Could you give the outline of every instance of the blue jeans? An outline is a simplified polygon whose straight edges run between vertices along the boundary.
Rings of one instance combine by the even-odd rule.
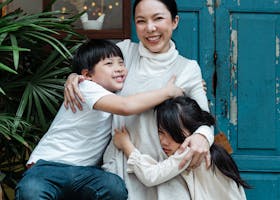
[[[23,177],[16,187],[16,200],[43,200],[41,199],[58,200],[60,199],[69,200],[127,200],[127,191],[123,180],[119,176],[105,171],[97,167],[89,166],[75,166],[40,160],[38,162],[24,173]]]

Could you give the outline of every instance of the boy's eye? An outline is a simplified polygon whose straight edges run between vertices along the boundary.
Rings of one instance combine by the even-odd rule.
[[[106,65],[112,65],[113,63],[109,61],[104,64]]]

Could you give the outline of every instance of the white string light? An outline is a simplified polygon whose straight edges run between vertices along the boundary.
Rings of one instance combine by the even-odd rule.
[[[109,11],[113,11],[111,10],[115,8],[113,7],[118,7],[119,5],[119,1],[115,1],[114,3],[111,3],[107,5],[106,4],[104,0],[100,0],[100,7],[97,7],[98,3],[97,5],[96,1],[90,1],[92,2],[88,5],[91,5],[92,8],[95,8],[95,11],[91,12],[92,17],[93,16],[97,16],[95,15],[101,16],[104,12],[104,4],[108,9]],[[89,1],[85,0],[70,0],[70,3],[76,7],[79,11],[80,13],[81,9],[83,10],[85,11],[89,10],[89,9],[86,3]],[[66,13],[68,10],[66,6],[62,6],[61,8],[61,12],[64,13]],[[64,19],[64,17],[62,14],[61,19]],[[81,7],[82,3],[83,4],[82,9]]]

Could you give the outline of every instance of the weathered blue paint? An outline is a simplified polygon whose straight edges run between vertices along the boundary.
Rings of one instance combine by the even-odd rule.
[[[277,54],[277,39],[280,33],[280,1],[260,0],[253,1],[239,0],[221,0],[215,10],[216,16],[215,20],[216,24],[216,49],[218,56],[217,67],[217,85],[216,108],[216,115],[221,127],[227,134],[234,150],[233,156],[238,165],[243,177],[250,182],[254,189],[246,191],[249,200],[265,199],[270,200],[280,199],[280,194],[279,190],[280,182],[280,140],[279,105],[276,98],[279,98],[278,86],[280,69]],[[224,115],[224,102],[227,102],[227,106],[228,114]]]
[[[273,200],[280,199],[280,0],[176,0],[179,8],[180,24],[173,36],[180,54],[191,59],[196,59],[200,64],[203,76],[207,83],[208,87],[207,93],[211,110],[216,117],[219,128],[227,135],[234,150],[233,157],[237,163],[243,178],[249,182],[255,189],[246,190],[247,200]],[[217,87],[213,89],[212,85],[214,74],[216,74]],[[136,39],[135,30],[133,26],[132,38]],[[214,55],[215,51],[218,57],[214,64]]]

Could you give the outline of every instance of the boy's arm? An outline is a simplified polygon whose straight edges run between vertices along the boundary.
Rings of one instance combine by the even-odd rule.
[[[168,82],[168,84],[163,88],[147,92],[139,93],[134,95],[126,96],[111,95],[107,95],[101,98],[94,104],[93,108],[95,109],[120,115],[128,115],[137,114],[145,111],[153,107],[170,98],[182,95],[183,94],[183,90],[175,85],[175,77],[172,77]]]

